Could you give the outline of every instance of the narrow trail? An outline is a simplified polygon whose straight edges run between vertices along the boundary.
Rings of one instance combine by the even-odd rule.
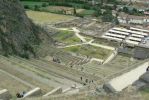
[[[87,42],[85,38],[86,37],[84,37],[79,34],[81,32],[75,27],[73,28],[72,28],[75,33],[76,36],[81,39],[82,42]]]
[[[93,46],[102,48],[110,50],[115,50],[115,48],[110,46],[100,45],[102,44],[93,43],[94,39],[90,40],[89,42],[84,38],[87,38],[79,34],[81,32],[75,27],[71,28],[74,30],[72,30],[65,28],[60,28],[60,30],[74,31],[76,36],[80,39],[83,43],[71,45],[60,47],[58,48],[65,48],[69,47],[78,46],[86,44],[92,45]]]

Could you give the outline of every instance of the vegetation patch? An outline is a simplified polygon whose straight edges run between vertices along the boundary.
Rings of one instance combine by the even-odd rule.
[[[95,10],[87,10],[85,9],[78,13],[79,14],[84,16],[93,15],[95,12]]]
[[[22,1],[22,3],[24,6],[24,8],[29,9],[34,9],[36,6],[41,7],[45,5],[45,6],[48,5],[48,2],[43,2],[31,1]]]
[[[44,12],[34,11],[29,11],[31,10],[27,11],[26,12],[29,18],[33,20],[35,23],[44,24],[49,23],[53,23],[57,22],[71,19],[76,18],[72,16],[62,15],[56,14]]]
[[[77,46],[65,48],[64,50],[78,54],[85,55],[89,57],[102,59],[105,60],[112,52],[112,51],[105,49],[101,48],[88,45],[85,45],[81,46]]]
[[[142,95],[142,97],[145,99],[143,100],[148,100],[149,96],[149,87],[147,88],[145,88],[140,91]]]
[[[82,41],[76,36],[75,36],[74,32],[68,31],[59,31],[59,32],[55,34],[52,36],[56,41],[61,42],[66,44],[70,44],[79,43]]]
[[[95,38],[95,43],[97,43],[109,46],[115,47],[119,47],[120,44],[118,42],[112,41],[108,41],[107,39],[99,38]]]

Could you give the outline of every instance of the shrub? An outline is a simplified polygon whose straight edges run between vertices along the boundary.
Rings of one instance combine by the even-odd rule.
[[[24,5],[25,10],[26,9],[30,9],[31,8],[27,5]]]
[[[48,5],[46,3],[42,3],[42,7],[46,7]]]
[[[36,5],[34,7],[35,12],[36,11],[40,11],[40,6]]]

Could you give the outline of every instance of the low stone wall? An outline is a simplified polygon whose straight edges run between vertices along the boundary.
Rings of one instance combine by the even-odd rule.
[[[11,98],[12,97],[7,89],[2,89],[4,90],[0,90],[0,100],[10,100]]]
[[[126,73],[124,73],[124,74],[113,79],[104,85],[105,90],[107,90],[111,92],[118,92],[122,91],[122,90],[130,85],[131,85],[141,77],[139,76],[142,76],[145,72],[146,74],[146,70],[149,65],[149,63],[147,62],[144,63],[136,68]]]
[[[35,96],[40,96],[41,94],[41,89],[38,87],[26,93],[23,98]]]
[[[62,93],[62,87],[57,87],[59,88],[54,89],[46,94],[42,96],[45,97],[51,95],[59,94]]]

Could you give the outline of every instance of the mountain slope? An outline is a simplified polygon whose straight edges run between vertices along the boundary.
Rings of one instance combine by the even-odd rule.
[[[38,45],[41,41],[40,35],[44,36],[43,35],[44,31],[38,27],[33,24],[27,17],[23,8],[19,1],[20,0],[0,0],[0,53],[6,55],[11,54],[15,54],[20,55],[26,57],[28,57],[29,54],[33,54],[34,56],[36,55],[33,47],[34,45]],[[46,38],[47,36],[44,33],[44,35]]]

